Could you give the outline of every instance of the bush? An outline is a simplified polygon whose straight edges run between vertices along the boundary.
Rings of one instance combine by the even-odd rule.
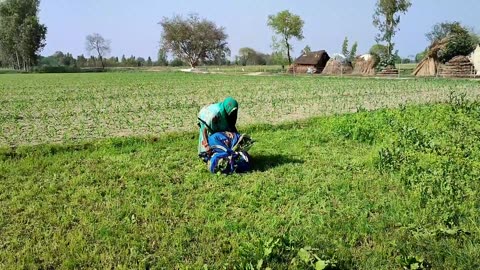
[[[107,70],[100,68],[83,68],[63,66],[43,66],[39,67],[35,67],[32,71],[32,72],[39,73],[81,73],[100,72],[104,72]]]
[[[380,149],[378,157],[378,167],[381,173],[398,173],[400,179],[406,188],[418,192],[419,204],[431,215],[425,220],[435,224],[441,224],[448,227],[460,226],[463,220],[471,214],[471,210],[463,205],[471,198],[476,197],[478,194],[475,182],[480,176],[477,168],[479,155],[476,144],[480,138],[478,131],[478,126],[472,125],[480,115],[480,103],[467,101],[464,96],[451,95],[449,104],[439,117],[444,119],[440,127],[428,130],[418,123],[412,125],[412,121],[403,115],[398,116],[392,128],[394,140],[388,145]],[[440,128],[444,131],[436,130]]]
[[[76,67],[58,66],[39,66],[41,67],[37,67],[33,68],[33,72],[42,73],[76,73],[81,71],[81,69]]]
[[[476,43],[475,39],[470,33],[466,32],[462,32],[454,35],[450,37],[448,42],[445,47],[445,48],[439,51],[439,59],[442,63],[446,63],[454,57],[460,55],[467,56],[475,49]]]
[[[389,66],[395,66],[395,64],[399,57],[398,58],[397,52],[389,58],[388,53],[388,48],[384,45],[380,44],[376,44],[371,47],[371,48],[369,52],[371,54],[378,59],[378,63],[377,68],[383,68]]]
[[[427,49],[423,51],[417,54],[416,53],[415,60],[418,63],[422,61],[426,56],[428,52],[428,49]]]
[[[170,62],[169,66],[176,67],[186,66],[186,65],[181,59],[177,58],[176,58]]]

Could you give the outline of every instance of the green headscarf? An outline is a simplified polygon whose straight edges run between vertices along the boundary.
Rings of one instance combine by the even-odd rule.
[[[235,99],[231,97],[227,97],[223,102],[222,104],[225,112],[226,112],[227,115],[230,115],[233,111],[238,110],[238,103]]]

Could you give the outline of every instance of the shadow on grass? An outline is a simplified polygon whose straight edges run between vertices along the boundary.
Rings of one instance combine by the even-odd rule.
[[[277,155],[256,155],[252,156],[253,167],[253,171],[257,171],[264,172],[274,168],[277,167],[287,164],[302,164],[305,162],[304,161],[300,159],[292,158],[286,155],[281,155],[275,154]]]

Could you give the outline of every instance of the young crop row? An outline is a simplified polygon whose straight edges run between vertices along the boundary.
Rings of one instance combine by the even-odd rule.
[[[182,131],[195,129],[196,114],[201,107],[207,104],[218,101],[229,95],[234,96],[240,103],[239,125],[245,125],[255,123],[276,123],[315,116],[348,113],[363,109],[370,110],[387,107],[396,107],[403,104],[427,103],[445,101],[450,92],[466,93],[468,98],[476,97],[480,92],[479,82],[462,80],[395,80],[347,78],[260,76],[206,75],[175,73],[107,73],[105,74],[55,74],[23,75],[4,75],[0,84],[0,146],[10,146],[87,140],[106,137],[156,135],[170,131]]]

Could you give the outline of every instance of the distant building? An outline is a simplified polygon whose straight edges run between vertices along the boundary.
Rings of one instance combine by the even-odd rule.
[[[289,73],[318,73],[316,74],[322,73],[327,63],[330,58],[328,54],[325,50],[316,51],[312,52],[304,53],[296,59],[289,69]]]
[[[476,75],[480,75],[480,45],[477,45],[477,46],[476,50],[472,53],[471,58],[471,60],[474,66],[476,71]]]

